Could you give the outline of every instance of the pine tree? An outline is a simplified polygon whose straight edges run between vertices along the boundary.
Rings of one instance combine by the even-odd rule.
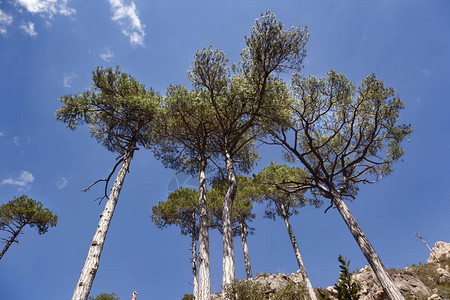
[[[48,231],[49,227],[57,226],[58,216],[46,208],[44,208],[42,203],[29,198],[25,194],[19,197],[15,197],[7,203],[0,206],[0,230],[9,233],[11,236],[1,239],[5,242],[5,246],[0,254],[0,260],[12,244],[13,242],[18,243],[17,237],[21,234],[22,229],[27,225],[32,228],[35,227],[40,235],[44,234]]]
[[[93,88],[81,94],[60,97],[60,101],[65,105],[57,110],[57,119],[66,123],[69,128],[75,129],[79,124],[88,123],[92,135],[110,151],[118,154],[118,160],[107,178],[98,180],[89,186],[86,190],[99,182],[105,182],[105,195],[101,198],[107,198],[104,211],[101,215],[93,240],[90,246],[87,258],[74,292],[72,300],[87,300],[94,279],[98,268],[101,254],[108,230],[120,193],[123,184],[135,151],[139,149],[138,146],[149,146],[154,123],[160,107],[161,98],[153,89],[148,89],[131,76],[124,73],[118,68],[110,69],[97,68],[93,73]],[[121,163],[121,166],[108,196],[107,194],[108,184],[116,169]]]

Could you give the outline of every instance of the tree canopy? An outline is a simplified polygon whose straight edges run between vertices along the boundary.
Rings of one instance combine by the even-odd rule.
[[[58,216],[47,208],[44,208],[42,203],[30,198],[26,194],[19,197],[15,197],[7,203],[0,206],[0,229],[12,235],[7,238],[2,238],[5,242],[6,245],[0,255],[0,260],[13,242],[18,243],[17,237],[25,226],[35,227],[40,235],[44,234],[48,231],[49,227],[57,226]]]

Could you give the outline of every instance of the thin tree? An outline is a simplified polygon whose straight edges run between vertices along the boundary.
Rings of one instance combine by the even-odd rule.
[[[198,224],[198,192],[192,189],[181,187],[169,194],[166,202],[160,202],[152,208],[152,215],[149,216],[158,228],[162,229],[168,226],[173,225],[180,227],[181,230],[181,234],[191,236],[192,265],[193,285],[193,291],[194,299],[198,299],[197,259],[197,254]]]
[[[254,233],[254,228],[249,226],[256,216],[253,212],[253,202],[255,185],[251,178],[240,175],[236,177],[237,183],[237,190],[233,205],[232,217],[233,223],[233,236],[240,236],[241,240],[247,279],[252,278],[251,262],[247,240],[247,236]],[[221,234],[223,234],[222,229],[222,211],[223,207],[222,203],[223,197],[226,193],[228,188],[228,183],[226,178],[214,181],[208,196],[208,203],[210,203],[211,217],[212,226],[218,229]]]
[[[214,160],[214,154],[209,137],[214,129],[214,123],[212,119],[212,113],[204,92],[197,89],[190,91],[182,86],[171,86],[167,90],[162,113],[160,120],[157,145],[154,149],[155,156],[162,161],[164,165],[178,171],[193,175],[197,174],[199,182],[198,195],[199,231],[199,247],[198,260],[199,282],[198,299],[203,300],[210,299],[211,293],[209,251],[209,218],[207,209],[206,188],[206,172],[209,160]]]
[[[315,195],[324,197],[331,202],[329,208],[336,207],[380,282],[386,295],[391,299],[403,299],[402,295],[394,283],[368,239],[346,206],[344,199],[355,199],[359,183],[374,183],[392,172],[392,164],[402,156],[405,150],[399,144],[413,130],[407,125],[398,125],[399,112],[404,106],[402,102],[395,94],[394,89],[387,87],[372,74],[364,79],[361,85],[357,86],[349,81],[345,75],[330,71],[327,78],[306,77],[296,74],[292,77],[292,90],[295,101],[290,108],[292,115],[291,124],[272,130],[273,143],[282,145],[291,161],[299,160],[309,173],[307,182],[302,178],[296,180],[299,189],[310,188]]]
[[[265,168],[259,173],[255,175],[255,181],[258,185],[258,189],[256,189],[255,197],[262,201],[266,200],[267,202],[265,217],[270,219],[275,220],[277,216],[281,217],[284,221],[297,261],[299,268],[301,274],[310,298],[314,300],[317,299],[312,285],[306,270],[301,253],[290,222],[291,217],[298,214],[298,208],[310,204],[319,207],[322,203],[316,200],[310,200],[304,197],[305,190],[301,190],[297,189],[297,185],[291,183],[295,180],[307,177],[307,173],[302,169],[298,167],[290,167],[272,162],[269,166]]]
[[[11,235],[7,238],[1,238],[5,242],[5,246],[0,254],[0,260],[9,248],[14,242],[19,243],[17,239],[23,228],[27,225],[32,228],[35,227],[40,235],[44,234],[48,231],[49,227],[57,226],[58,216],[48,209],[43,207],[42,203],[29,198],[25,194],[19,197],[15,197],[7,203],[0,206],[0,230],[6,232]]]
[[[223,155],[228,182],[228,189],[223,200],[223,286],[233,282],[235,272],[232,221],[232,208],[237,189],[236,176],[236,167],[240,162],[244,163],[244,170],[252,166],[255,159],[255,151],[250,151],[246,155],[243,148],[253,141],[255,136],[260,133],[255,127],[257,119],[264,112],[276,115],[280,112],[278,108],[280,103],[284,102],[285,84],[275,74],[293,70],[300,70],[306,52],[304,48],[309,36],[305,28],[295,28],[283,29],[283,25],[277,21],[274,15],[267,11],[257,20],[250,36],[246,38],[246,48],[241,52],[242,61],[237,65],[232,66],[233,75],[231,75],[224,53],[210,47],[197,52],[194,59],[189,75],[192,82],[199,89],[206,92],[210,104],[213,109],[218,129],[212,137],[217,151]],[[237,158],[239,152],[242,157],[247,157],[247,162]]]
[[[98,180],[85,189],[85,191],[97,183],[105,181],[105,194],[102,198],[107,198],[105,208],[100,218],[93,240],[90,246],[87,258],[72,298],[74,300],[86,300],[88,296],[99,265],[100,257],[109,227],[118,199],[126,174],[129,170],[131,160],[135,151],[139,149],[138,146],[149,146],[148,132],[152,130],[152,126],[158,112],[160,103],[160,96],[151,89],[147,89],[132,77],[124,73],[118,68],[112,69],[97,68],[93,73],[93,88],[81,94],[65,96],[60,99],[64,105],[57,112],[57,119],[66,123],[69,128],[74,129],[80,124],[88,123],[92,135],[110,151],[118,154],[118,160],[107,178]],[[108,184],[116,169],[121,164],[114,183],[108,197],[107,193]]]

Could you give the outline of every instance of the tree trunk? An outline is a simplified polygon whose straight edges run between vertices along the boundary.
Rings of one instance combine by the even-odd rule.
[[[198,300],[198,289],[197,268],[197,261],[196,240],[196,229],[195,214],[195,210],[192,214],[193,224],[193,230],[191,234],[192,240],[192,262],[193,282],[193,292],[194,300]]]
[[[20,233],[20,232],[26,224],[25,222],[24,224],[20,224],[22,225],[15,231],[14,232],[10,239],[7,242],[4,248],[0,254],[0,259],[1,259],[12,244],[14,242],[18,242],[15,240]]]
[[[252,278],[251,264],[250,259],[248,247],[246,238],[248,234],[247,230],[247,226],[244,222],[240,222],[239,225],[240,225],[241,237],[243,250],[245,266],[247,278],[248,279]]]
[[[232,208],[237,189],[237,185],[233,163],[230,155],[227,151],[225,154],[226,160],[225,158],[226,169],[228,177],[228,189],[226,195],[224,196],[223,203],[222,229],[223,233],[223,286],[233,283],[235,275],[234,244],[233,246],[232,214]]]
[[[302,258],[300,252],[299,248],[297,243],[291,226],[287,214],[286,214],[284,206],[282,206],[283,213],[283,217],[293,248],[298,264],[300,272],[305,283],[305,285],[311,300],[317,300],[316,296],[308,275]]]
[[[103,212],[100,216],[100,220],[91,244],[85,264],[83,268],[78,282],[73,295],[72,300],[87,300],[99,265],[99,262],[102,250],[110,223],[115,209],[122,186],[127,172],[128,172],[131,160],[133,156],[134,150],[129,150],[125,155],[120,169],[118,173]]]
[[[206,160],[203,156],[200,160],[199,175],[199,253],[198,257],[199,269],[199,283],[198,300],[210,300],[211,296],[210,270],[209,251],[209,234],[208,230],[209,226],[209,220],[207,211],[206,196],[206,177],[205,173],[206,165]]]
[[[344,202],[337,192],[333,192],[333,201],[345,222],[359,246],[381,284],[384,291],[389,298],[393,300],[403,300],[404,298],[396,286],[371,244],[348,209]]]

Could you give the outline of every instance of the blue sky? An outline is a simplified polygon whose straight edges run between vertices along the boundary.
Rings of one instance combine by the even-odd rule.
[[[416,230],[431,244],[439,240],[450,241],[450,197],[446,189],[450,181],[450,113],[449,69],[450,65],[450,1],[369,1],[363,0],[321,1],[177,1],[111,0],[89,1],[59,0],[0,0],[0,158],[0,205],[22,194],[42,202],[59,216],[59,225],[40,237],[34,229],[26,228],[18,245],[13,245],[0,262],[0,299],[35,300],[69,299],[73,293],[103,206],[93,200],[102,194],[101,186],[86,193],[79,191],[94,180],[105,177],[114,164],[115,157],[90,137],[87,127],[71,131],[55,119],[55,111],[60,105],[58,97],[87,90],[91,83],[91,72],[98,66],[113,67],[117,65],[143,83],[163,93],[170,84],[189,84],[186,73],[196,50],[212,44],[224,51],[232,63],[237,61],[255,19],[264,11],[270,8],[286,26],[307,26],[311,35],[303,73],[322,76],[333,68],[358,83],[364,76],[374,73],[388,85],[394,87],[406,106],[401,115],[401,123],[411,123],[415,131],[404,145],[407,153],[395,166],[393,174],[373,185],[363,186],[356,200],[347,204],[387,267],[402,267],[427,259],[427,249],[415,236]],[[91,295],[113,291],[122,299],[130,299],[132,291],[137,290],[139,299],[181,299],[183,294],[191,292],[190,240],[174,228],[159,231],[150,220],[151,207],[166,198],[171,189],[186,178],[162,166],[149,151],[141,150],[136,154],[126,179],[108,235]],[[316,209],[306,207],[291,221],[313,286],[325,287],[334,283],[338,276],[338,254],[349,258],[353,269],[361,268],[367,263],[336,209],[323,214],[324,208]],[[248,239],[253,272],[289,273],[297,271],[297,265],[283,221],[262,219],[263,207],[257,207],[256,232]],[[213,292],[220,291],[222,246],[221,237],[214,231],[211,235],[211,267]],[[280,160],[280,148],[262,147],[257,172],[272,160]],[[245,273],[240,241],[235,240],[236,278],[244,278]]]

